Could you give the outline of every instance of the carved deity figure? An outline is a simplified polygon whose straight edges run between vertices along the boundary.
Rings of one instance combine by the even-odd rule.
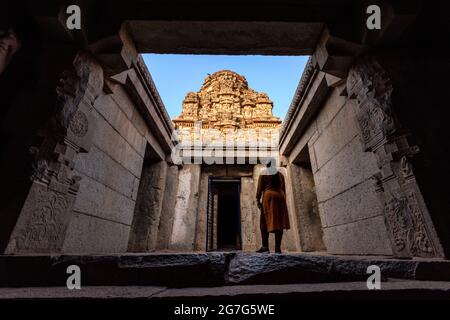
[[[250,106],[246,106],[245,108],[244,106],[243,114],[244,118],[248,119],[252,118],[252,111]]]
[[[185,106],[184,112],[186,117],[188,117],[194,119],[194,118],[196,114],[196,109],[195,104],[191,103],[186,103]]]

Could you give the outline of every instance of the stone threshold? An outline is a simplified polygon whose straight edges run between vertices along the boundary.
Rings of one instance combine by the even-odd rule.
[[[285,254],[262,254],[238,252],[215,252],[213,253],[158,253],[136,254],[92,255],[0,255],[0,287],[54,287],[65,286],[68,276],[66,272],[68,265],[77,265],[81,268],[82,286],[157,286],[177,288],[190,287],[207,287],[249,285],[263,285],[307,283],[365,282],[368,278],[367,267],[371,265],[380,266],[382,281],[389,282],[391,278],[409,280],[434,281],[450,281],[450,260],[418,259],[406,260],[378,257],[347,257],[318,254],[293,253]]]
[[[0,288],[0,300],[45,300],[49,299],[68,300],[101,300],[112,299],[162,301],[174,301],[178,300],[195,302],[196,300],[219,301],[231,301],[254,300],[272,302],[305,299],[446,299],[450,299],[450,282],[405,280],[401,281],[393,280],[383,283],[380,290],[368,290],[364,282],[321,283],[311,284],[249,285],[244,285],[213,287],[199,287],[173,288],[153,286],[89,286],[76,290],[69,290],[65,287],[40,287],[18,288]]]

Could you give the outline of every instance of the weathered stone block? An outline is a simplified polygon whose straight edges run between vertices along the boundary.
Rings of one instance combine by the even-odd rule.
[[[340,96],[340,92],[335,87],[325,102],[320,112],[316,118],[317,128],[320,135],[326,128],[334,118],[336,115],[347,102],[346,97],[344,96]]]
[[[253,212],[253,233],[256,235],[255,240],[255,245],[258,250],[261,247],[262,243],[260,229],[260,217],[261,211],[258,209]],[[262,170],[266,167],[265,166],[261,164],[255,164],[253,170],[253,181],[254,183],[253,187],[253,191],[256,199],[256,196],[258,180]],[[269,244],[274,241],[269,240]]]
[[[324,235],[324,240],[328,253],[335,254],[376,255],[392,255],[392,251],[383,216],[378,216],[376,217],[362,220],[351,223],[325,228],[323,229]]]
[[[302,251],[324,251],[325,249],[322,238],[322,224],[319,215],[316,194],[312,172],[308,168],[292,164],[288,165],[288,171],[289,181],[292,193],[289,198],[292,200],[291,207],[294,212],[291,216],[295,221],[292,226],[296,227],[297,237]]]
[[[95,105],[96,110],[101,114],[101,118],[104,118],[109,125],[114,128],[115,132],[119,134],[123,138],[130,144],[132,145],[135,150],[139,152],[142,157],[146,149],[142,149],[142,141],[146,131],[140,132],[136,127],[137,125],[141,126],[143,119],[137,119],[141,116],[136,112],[134,112],[131,118],[110,98],[103,96],[99,100]],[[134,109],[134,104],[130,101],[128,102]],[[136,124],[132,121],[136,120]],[[105,144],[100,144],[98,145],[102,146]],[[142,122],[137,122],[139,120]]]
[[[296,232],[295,211],[292,211],[288,204],[288,213],[291,226],[291,228],[287,230],[284,230],[282,245],[282,249],[285,252],[295,252],[299,251],[298,240],[298,233]],[[289,181],[288,174],[286,168],[279,168],[280,173],[285,177],[286,198],[287,204],[288,202],[288,194],[290,191],[290,186],[288,186]],[[273,244],[272,249],[275,253],[275,238],[273,234]]]
[[[133,115],[136,111],[135,106],[130,97],[125,90],[122,85],[118,85],[114,87],[114,91],[112,95],[111,96],[112,99],[120,109],[124,112],[128,119],[132,119]]]
[[[332,158],[359,133],[357,125],[355,121],[355,116],[352,108],[350,108],[348,104],[345,104],[326,127],[322,129],[321,135],[318,138],[314,144],[314,148],[318,169],[319,169]]]
[[[329,227],[348,223],[367,218],[378,216],[383,214],[383,207],[375,191],[374,181],[369,179],[340,194],[324,202],[319,203],[319,210],[321,214],[321,219],[324,227]]]
[[[140,177],[143,160],[143,155],[144,151],[137,149],[131,145],[111,125],[102,119],[99,119],[96,132],[93,139],[96,147],[108,154],[111,158],[118,162],[137,177]],[[140,135],[138,147],[141,148],[144,138]]]
[[[322,282],[330,278],[329,271],[331,267],[331,260],[319,259],[312,257],[289,255],[255,254],[236,254],[236,256],[231,260],[228,273],[228,282],[231,284],[245,284],[278,283],[301,282]]]
[[[249,177],[242,177],[241,180],[241,193],[240,197],[241,223],[242,245],[242,251],[251,251],[256,250],[256,243],[255,238],[259,236],[259,234],[256,234],[252,224],[256,222],[253,218],[253,212],[256,212],[258,210],[256,204],[256,199],[253,186],[254,184],[253,178]]]
[[[161,212],[163,205],[166,181],[167,163],[164,161],[158,161],[144,164],[139,187],[138,195],[134,212],[132,226],[132,231],[130,235],[128,250],[132,252],[143,252],[155,250],[158,237],[158,230],[160,222]]]
[[[360,140],[356,136],[351,142],[346,145],[339,153],[319,169],[314,176],[318,201],[323,202],[335,196],[372,176],[379,171],[377,165],[374,155],[370,153],[363,152]]]
[[[285,175],[286,191],[286,201],[287,203],[290,222],[291,227],[290,231],[292,240],[292,245],[289,249],[289,251],[297,251],[297,252],[301,250],[300,245],[298,227],[298,221],[296,217],[297,212],[294,200],[294,194],[293,185],[292,179],[297,179],[297,177],[293,177],[291,173],[289,167],[293,164],[288,164]]]
[[[337,257],[326,255],[290,254],[276,255],[272,254],[226,253],[193,253],[179,254],[164,253],[139,255],[135,254],[94,255],[43,255],[20,256],[6,255],[0,256],[0,288],[7,288],[20,286],[27,288],[35,286],[46,287],[58,286],[68,291],[65,286],[67,279],[66,269],[70,265],[78,265],[82,270],[82,286],[140,286],[157,285],[173,287],[194,287],[225,286],[230,290],[242,290],[242,285],[251,284],[269,285],[273,284],[316,283],[325,282],[334,288],[340,282],[357,281],[366,291],[367,267],[371,265],[380,266],[383,286],[390,284],[389,278],[443,281],[450,280],[450,261],[431,259],[398,260],[390,258]],[[405,281],[395,281],[401,289]],[[423,285],[430,285],[426,281]],[[54,287],[50,290],[58,290]]]
[[[170,241],[172,235],[172,231],[174,216],[174,212],[178,187],[178,168],[176,165],[168,167],[167,172],[166,181],[164,191],[163,201],[160,220],[158,231],[158,238],[156,246],[156,249],[168,249]]]
[[[450,279],[450,264],[446,261],[395,260],[391,259],[338,257],[319,255],[295,254],[276,255],[264,254],[248,254],[238,253],[232,257],[228,270],[228,285],[259,284],[302,283],[338,282],[359,281],[365,284],[368,276],[367,271],[368,266],[373,265],[379,266],[381,270],[381,280],[386,282],[389,278],[406,279],[439,279],[443,280]]]
[[[186,165],[179,171],[179,182],[176,201],[173,228],[170,244],[170,249],[188,251],[194,249],[196,222],[197,218],[200,177],[201,165]]]
[[[80,172],[118,192],[130,198],[132,198],[134,186],[135,176],[118,163],[111,158],[97,147],[93,146],[88,154],[80,154],[75,162],[75,169]]]
[[[70,225],[67,232],[65,241],[64,243],[63,252],[68,253],[81,253],[85,254],[104,253],[122,253],[126,251],[130,229],[129,226],[119,223],[91,216],[76,212],[74,212]]]
[[[133,254],[94,255],[12,256],[0,256],[0,271],[6,271],[0,273],[0,287],[9,286],[42,286],[47,287],[54,286],[63,287],[67,291],[66,285],[67,277],[66,269],[70,265],[78,265],[82,271],[82,288],[89,286],[122,285],[135,286],[162,285],[171,287],[214,286],[224,285],[229,258],[228,254],[218,253],[191,253],[181,254],[162,253],[141,255]]]
[[[206,251],[206,245],[207,221],[208,185],[208,179],[211,172],[208,173],[204,171],[201,172],[199,191],[198,210],[198,215],[196,225],[195,250],[202,251]]]
[[[81,173],[77,172],[75,173],[82,176],[80,187],[74,207],[74,210],[108,220],[119,222],[126,225],[131,225],[135,203],[135,201],[86,176]]]

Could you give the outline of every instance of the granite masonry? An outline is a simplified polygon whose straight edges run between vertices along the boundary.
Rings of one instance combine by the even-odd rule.
[[[243,159],[239,164],[218,154],[224,163],[210,163],[208,156],[195,163],[195,151],[205,151],[205,145],[185,147],[182,142],[198,128],[231,135],[233,141],[241,141],[255,132],[258,139],[266,129],[266,140],[277,144],[268,148],[266,156],[276,156],[285,179],[291,227],[284,239],[282,251],[409,258],[448,258],[450,254],[449,153],[446,81],[450,65],[443,49],[449,45],[444,5],[423,3],[422,7],[380,1],[380,7],[388,13],[380,31],[365,28],[365,4],[351,1],[294,4],[290,1],[267,1],[263,13],[256,12],[251,2],[243,1],[239,6],[240,20],[231,12],[194,8],[195,0],[175,5],[131,0],[104,6],[95,0],[80,5],[99,20],[84,19],[81,30],[66,29],[64,2],[52,2],[38,7],[22,1],[7,9],[8,20],[0,35],[0,45],[10,51],[0,50],[1,140],[0,253],[4,255],[53,254],[89,255],[161,252],[254,251],[260,246],[259,213],[255,201],[256,185],[264,162],[253,153],[262,149],[236,146],[232,160]],[[288,113],[282,120],[273,114],[270,93],[255,92],[244,76],[227,69],[208,75],[200,91],[188,93],[180,105],[181,117],[170,119],[141,53],[244,54],[310,55]],[[238,254],[233,263],[241,259],[242,268],[232,267],[231,281],[241,281],[248,272],[245,262],[258,257]],[[173,150],[182,150],[181,163],[173,157]],[[182,136],[174,135],[176,128],[184,131]]]

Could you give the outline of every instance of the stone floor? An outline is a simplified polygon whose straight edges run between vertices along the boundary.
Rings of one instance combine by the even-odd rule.
[[[393,280],[383,283],[380,290],[368,290],[364,282],[325,283],[307,284],[257,285],[246,285],[211,287],[172,288],[152,286],[93,286],[83,287],[79,290],[69,290],[65,287],[42,287],[20,288],[0,288],[0,300],[23,299],[43,300],[48,299],[67,299],[71,300],[84,299],[133,299],[156,300],[233,300],[270,299],[270,301],[309,298],[335,298],[339,299],[352,298],[370,299],[374,298],[405,299],[418,298],[423,299],[427,298],[450,299],[450,282],[428,281],[408,281]]]
[[[215,252],[213,253],[160,253],[80,256],[76,255],[56,255],[0,256],[0,299],[57,298],[79,299],[78,298],[100,299],[107,298],[176,299],[225,298],[262,298],[266,297],[283,299],[291,297],[401,297],[429,296],[450,298],[450,261],[431,259],[402,260],[383,257],[346,257],[317,254],[294,253],[290,254],[261,254],[237,252]],[[68,290],[65,286],[67,278],[67,266],[76,264],[81,268],[81,290]],[[382,282],[381,290],[368,290],[366,284],[368,276],[366,268],[371,265],[380,266]]]

